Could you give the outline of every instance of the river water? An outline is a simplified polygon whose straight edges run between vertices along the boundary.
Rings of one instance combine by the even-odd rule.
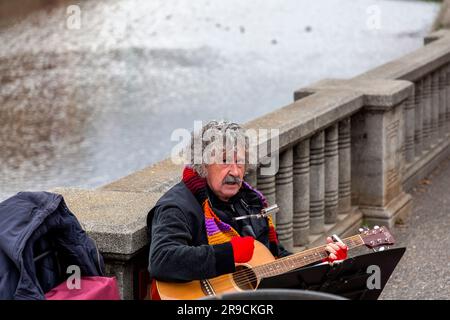
[[[57,186],[95,188],[165,158],[176,143],[169,138],[175,128],[192,129],[194,120],[223,119],[244,122],[290,103],[295,89],[323,78],[345,78],[353,76],[419,48],[439,9],[438,3],[415,1],[363,0],[354,1],[340,0],[304,1],[292,0],[195,0],[122,0],[94,1],[79,1],[78,7],[70,7],[64,2],[0,23],[0,200],[22,190],[47,190]]]

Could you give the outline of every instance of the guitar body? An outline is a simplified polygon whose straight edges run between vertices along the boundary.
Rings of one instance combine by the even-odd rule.
[[[250,272],[250,278],[242,278],[244,277],[235,278],[233,274],[225,274],[211,279],[199,281],[199,280],[183,283],[173,283],[158,281],[156,281],[157,290],[162,301],[163,300],[189,300],[202,298],[211,295],[218,295],[229,292],[236,292],[246,290],[255,290],[259,284],[259,280],[254,274]],[[261,243],[255,240],[255,247],[252,259],[248,262],[243,264],[236,264],[236,271],[243,269],[248,269],[274,261],[275,259],[270,250]]]

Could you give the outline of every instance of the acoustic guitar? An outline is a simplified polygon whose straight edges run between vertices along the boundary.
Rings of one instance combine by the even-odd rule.
[[[186,300],[197,299],[209,296],[220,295],[224,293],[236,292],[246,290],[256,290],[259,284],[262,279],[282,274],[302,267],[315,262],[319,262],[328,256],[325,245],[310,249],[278,259],[273,256],[267,247],[255,240],[255,247],[252,259],[246,263],[240,264],[236,264],[236,271],[232,273],[219,276],[215,278],[179,283],[156,281],[156,287],[160,297],[163,300]],[[364,245],[370,248],[374,248],[394,244],[394,238],[386,227],[378,227],[376,226],[372,229],[360,229],[361,234],[346,238],[342,240],[347,246],[349,250]]]

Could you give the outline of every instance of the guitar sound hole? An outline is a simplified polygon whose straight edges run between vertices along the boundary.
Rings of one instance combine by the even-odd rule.
[[[236,267],[236,271],[233,274],[233,279],[236,285],[242,290],[252,290],[256,289],[257,285],[257,279],[256,275],[251,268],[246,267],[246,266],[241,265]]]

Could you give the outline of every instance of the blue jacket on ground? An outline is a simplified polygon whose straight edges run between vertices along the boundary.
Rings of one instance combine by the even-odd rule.
[[[103,276],[104,262],[94,242],[81,227],[77,219],[67,207],[61,195],[47,192],[21,192],[1,203],[0,204],[0,299],[45,299],[45,293],[63,281],[70,274],[66,274],[67,267],[71,265],[79,266],[82,276]],[[48,255],[35,263],[36,256],[48,250],[57,254],[57,258],[53,255]]]

